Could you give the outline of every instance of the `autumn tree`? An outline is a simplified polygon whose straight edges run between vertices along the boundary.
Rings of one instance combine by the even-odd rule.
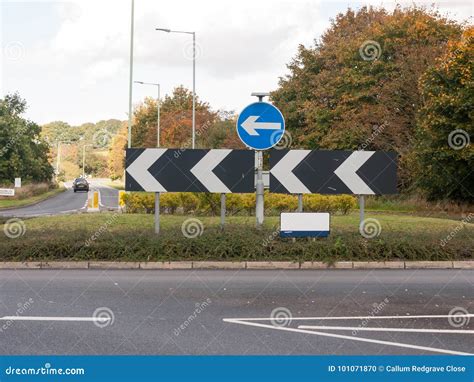
[[[161,104],[160,115],[160,137],[161,145],[165,147],[191,147],[192,137],[192,92],[181,86],[174,89],[172,95],[166,95]],[[146,98],[145,101],[136,108],[134,114],[134,123],[132,131],[132,147],[156,147],[157,143],[157,104],[155,99],[150,98]],[[217,113],[212,111],[209,104],[196,98],[196,136],[204,134],[218,119]],[[202,148],[202,143],[196,138],[196,145]]]
[[[473,110],[474,100],[474,28],[470,27],[466,30],[460,40],[454,40],[449,43],[446,54],[438,60],[436,66],[432,67],[420,78],[420,90],[423,101],[418,120],[418,142],[413,163],[417,170],[416,177],[418,185],[426,192],[429,199],[449,199],[474,203],[474,178],[472,172],[474,168],[474,149],[471,143],[474,133],[474,114]]]
[[[272,94],[272,100],[282,110],[295,145],[310,149],[339,149],[394,150],[400,154],[399,176],[402,188],[409,187],[412,172],[406,162],[406,156],[413,148],[416,114],[421,102],[421,96],[416,85],[419,78],[434,61],[444,51],[449,40],[458,38],[461,32],[460,26],[440,16],[437,12],[415,7],[407,8],[397,7],[392,13],[380,8],[364,7],[357,11],[349,9],[345,14],[339,14],[332,22],[330,27],[312,47],[299,46],[297,55],[288,66],[290,74],[280,80],[279,88]]]
[[[124,173],[125,156],[124,154],[127,146],[128,132],[128,128],[127,123],[123,123],[121,127],[113,137],[112,140],[109,151],[108,162],[108,166],[110,177],[113,179],[118,179],[122,177]]]

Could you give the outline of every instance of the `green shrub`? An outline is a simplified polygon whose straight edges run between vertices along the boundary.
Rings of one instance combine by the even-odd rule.
[[[186,214],[191,213],[206,215],[218,215],[220,212],[220,194],[212,193],[162,193],[160,197],[160,212],[173,214],[179,211]],[[312,194],[303,196],[304,210],[310,212],[323,212],[347,214],[357,206],[356,198],[349,195],[326,195]],[[298,202],[297,196],[293,195],[279,194],[265,192],[265,207],[267,215],[277,215],[281,212],[296,211]],[[129,193],[123,196],[127,212],[132,213],[154,213],[154,193]],[[245,211],[249,215],[254,214],[255,208],[255,194],[227,194],[226,199],[226,203],[227,213],[231,215],[240,213]]]

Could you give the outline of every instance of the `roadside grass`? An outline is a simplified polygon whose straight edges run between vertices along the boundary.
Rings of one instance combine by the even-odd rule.
[[[15,197],[8,197],[0,198],[0,210],[3,209],[16,208],[23,207],[37,203],[47,199],[65,191],[65,188],[62,186],[57,188],[51,189],[47,188],[38,190],[33,192],[17,189]],[[37,195],[36,192],[40,192]]]
[[[227,218],[224,232],[219,229],[219,217],[161,215],[161,233],[157,237],[153,232],[153,215],[137,214],[102,213],[97,214],[81,214],[35,218],[24,220],[24,234],[17,238],[10,238],[5,235],[10,227],[5,223],[0,229],[0,261],[77,260],[157,261],[200,260],[258,260],[323,261],[329,264],[336,261],[439,260],[472,260],[474,255],[474,224],[446,219],[389,214],[369,214],[365,216],[377,219],[381,228],[380,236],[367,240],[358,233],[358,213],[331,217],[331,233],[329,238],[312,240],[308,239],[280,239],[278,235],[279,217],[267,217],[262,231],[255,228],[255,217],[234,216]],[[183,236],[182,225],[193,218],[196,227],[203,226],[202,234],[193,239]],[[442,240],[448,241],[442,246]]]

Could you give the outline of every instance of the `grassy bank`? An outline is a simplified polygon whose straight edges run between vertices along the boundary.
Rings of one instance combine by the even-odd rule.
[[[17,238],[7,238],[3,232],[0,238],[0,260],[24,261],[29,260],[124,260],[159,261],[182,260],[270,260],[321,261],[330,262],[348,260],[432,260],[473,259],[474,225],[453,220],[390,214],[374,214],[370,216],[376,218],[381,228],[380,235],[372,239],[363,238],[358,232],[358,215],[332,216],[330,238],[313,240],[299,239],[294,242],[290,239],[279,239],[278,234],[278,217],[267,217],[263,230],[256,230],[254,217],[229,217],[224,232],[219,231],[219,217],[162,216],[162,231],[159,237],[153,234],[153,215],[111,214],[83,214],[78,215],[33,218],[23,221],[24,235]],[[182,224],[190,218],[199,220],[195,226],[203,226],[202,234],[195,238],[186,238],[182,232]],[[3,227],[1,231],[14,228],[10,222],[10,227]],[[447,240],[446,244],[442,246],[442,240]]]
[[[0,209],[5,209],[22,207],[30,205],[35,204],[58,194],[64,191],[66,189],[63,187],[51,188],[51,186],[46,184],[34,184],[30,185],[27,185],[19,189],[15,190],[15,197],[0,197]]]

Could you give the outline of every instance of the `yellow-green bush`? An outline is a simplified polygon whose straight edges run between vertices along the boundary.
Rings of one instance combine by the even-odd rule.
[[[194,213],[217,215],[220,210],[220,195],[208,193],[162,193],[160,197],[160,208],[161,212],[175,213],[179,212],[187,214]],[[357,205],[355,196],[346,195],[329,195],[309,194],[303,196],[303,201],[304,211],[313,212],[325,212],[346,214]],[[298,202],[297,196],[293,195],[280,194],[276,194],[265,192],[265,209],[267,215],[277,214],[287,211],[296,211]],[[150,213],[154,213],[154,193],[129,193],[123,196],[127,212],[132,213],[137,213],[141,212]],[[251,216],[255,210],[255,194],[228,194],[226,198],[226,206],[228,214],[237,214],[246,212]]]

